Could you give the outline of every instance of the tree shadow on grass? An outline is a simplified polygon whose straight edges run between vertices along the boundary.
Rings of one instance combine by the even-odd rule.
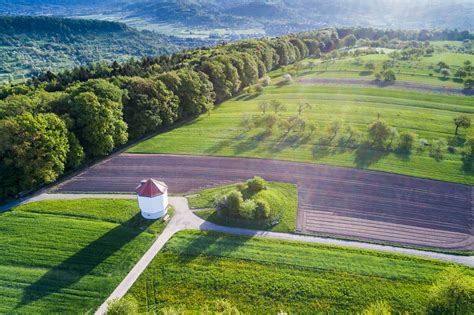
[[[89,274],[97,267],[124,246],[136,238],[151,225],[154,221],[145,221],[139,212],[134,217],[109,231],[56,266],[51,269],[37,281],[26,288],[23,293],[21,301],[17,305],[15,310],[53,294],[58,293],[76,283]]]
[[[327,156],[334,154],[335,150],[333,146],[327,145],[317,144],[313,146],[312,155],[315,160],[319,160]]]
[[[395,149],[394,153],[396,157],[404,162],[408,162],[410,161],[411,153],[410,151],[396,150]]]
[[[359,74],[359,76],[369,76],[373,74],[373,71],[369,71],[365,70],[364,71],[360,71]]]
[[[455,135],[457,136],[450,137],[448,140],[448,145],[454,147],[462,147],[464,144],[466,140],[465,141],[465,136],[461,135]]]
[[[286,86],[290,86],[291,84],[291,82],[287,81],[280,81],[282,82],[278,82],[276,85],[277,88],[281,88]]]
[[[264,130],[242,141],[241,141],[235,146],[234,151],[235,154],[239,154],[250,151],[254,150],[258,147],[260,142],[265,140],[272,135],[271,134],[271,133],[266,130]]]
[[[226,138],[220,141],[209,148],[205,150],[205,153],[210,155],[215,154],[219,152],[226,147],[228,147],[236,143],[245,139],[246,135],[249,131],[247,131],[241,130],[239,133],[230,138]]]
[[[383,158],[388,155],[387,151],[378,150],[369,144],[364,142],[355,152],[355,163],[358,168],[366,168],[376,163]]]
[[[467,174],[472,176],[473,174],[474,176],[474,158],[472,155],[463,153],[462,156],[462,171]]]
[[[306,76],[311,74],[313,72],[310,70],[306,70],[308,71],[301,72],[296,74],[297,77],[301,77]]]
[[[239,100],[245,101],[249,101],[254,99],[260,96],[262,94],[258,93],[254,93],[252,94],[248,94],[246,95],[242,98]]]
[[[279,137],[279,140],[272,143],[268,150],[273,154],[278,153],[282,151],[287,148],[291,148],[296,149],[301,146],[307,144],[311,138],[309,135],[303,135],[295,133],[294,134],[284,133]]]

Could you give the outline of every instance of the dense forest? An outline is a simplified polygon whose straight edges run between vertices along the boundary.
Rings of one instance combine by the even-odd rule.
[[[46,17],[0,17],[0,81],[9,81],[28,78],[53,69],[57,71],[100,61],[109,62],[116,60],[123,61],[136,57],[151,56],[175,52],[179,49],[172,43],[173,39],[147,31],[138,31],[121,23],[92,20],[81,20]]]
[[[49,72],[23,83],[0,86],[0,196],[4,200],[54,181],[66,171],[76,169],[88,161],[107,155],[128,142],[180,121],[210,110],[213,106],[239,93],[246,87],[264,85],[268,71],[288,65],[310,56],[321,57],[339,48],[354,46],[361,39],[377,45],[381,42],[403,39],[432,39],[439,38],[465,40],[473,37],[469,32],[426,32],[384,31],[369,29],[329,29],[300,33],[272,39],[248,40],[236,43],[179,52],[172,55],[144,58],[123,63],[99,64],[67,70],[56,74]]]

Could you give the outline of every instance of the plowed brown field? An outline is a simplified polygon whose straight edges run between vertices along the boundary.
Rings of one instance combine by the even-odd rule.
[[[113,157],[91,168],[59,186],[56,191],[65,192],[132,192],[141,179],[151,177],[165,181],[168,185],[171,193],[190,193],[206,188],[245,180],[257,174],[268,180],[297,183],[299,192],[299,205],[297,223],[297,228],[299,232],[335,235],[362,239],[454,250],[474,250],[472,195],[472,188],[468,186],[371,171],[310,164],[268,160],[195,156],[121,154]]]

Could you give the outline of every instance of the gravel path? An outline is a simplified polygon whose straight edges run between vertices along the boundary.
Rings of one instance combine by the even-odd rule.
[[[298,83],[312,85],[357,85],[377,87],[384,88],[406,89],[441,94],[470,95],[474,95],[474,90],[467,90],[459,88],[455,88],[446,86],[441,86],[412,82],[400,81],[396,81],[391,84],[386,84],[373,80],[362,79],[326,78],[305,78],[297,80]]]
[[[468,186],[379,172],[312,164],[258,159],[230,158],[195,156],[119,154],[91,168],[59,186],[56,191],[65,192],[131,192],[142,178],[153,177],[165,181],[170,188],[171,193],[191,193],[203,189],[245,180],[255,175],[259,175],[270,181],[292,182],[298,185],[298,209],[297,228],[299,232],[311,234],[326,234],[360,239],[453,250],[474,250],[472,196],[472,188]]]

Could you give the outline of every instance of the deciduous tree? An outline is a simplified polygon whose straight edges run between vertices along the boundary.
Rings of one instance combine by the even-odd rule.
[[[67,159],[67,155],[69,150],[68,133],[65,123],[59,117],[52,113],[38,114],[34,116],[30,112],[25,112],[15,117],[1,120],[0,125],[0,160],[2,197],[12,196],[20,191],[34,187],[44,183],[50,183],[57,179],[64,171]]]
[[[455,130],[455,135],[458,135],[459,128],[469,128],[471,125],[471,121],[470,117],[464,114],[461,114],[453,119],[453,121],[456,127]]]
[[[389,139],[390,135],[390,128],[388,124],[384,121],[382,120],[377,120],[375,121],[369,125],[368,130],[368,138],[371,143],[374,147],[382,148],[384,147],[386,142]]]

